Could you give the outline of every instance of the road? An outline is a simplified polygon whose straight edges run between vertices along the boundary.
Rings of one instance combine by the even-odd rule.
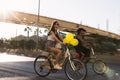
[[[47,77],[40,77],[37,75],[36,74],[34,71],[33,66],[33,62],[35,58],[22,56],[9,55],[5,54],[0,54],[0,80],[68,80],[64,72],[64,70],[61,70],[56,73],[52,73]],[[88,64],[88,68],[87,66],[88,71],[88,75],[86,79],[84,80],[120,80],[120,62],[119,62],[120,60],[114,61],[116,62],[112,61],[106,60],[107,66],[108,64],[108,69],[105,75],[97,75],[97,74],[93,72],[91,65],[92,64]]]

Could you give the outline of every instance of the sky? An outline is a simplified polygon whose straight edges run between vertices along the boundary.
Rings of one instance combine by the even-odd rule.
[[[118,34],[120,35],[120,0],[0,0],[0,10],[12,10],[24,12],[28,13],[37,14],[38,14],[38,1],[40,1],[40,15],[49,17],[63,20],[80,24],[87,25],[91,27],[92,27],[103,30]],[[16,30],[15,27],[13,31],[11,28],[11,32],[14,32],[14,35],[15,35],[15,33],[14,31]],[[3,27],[2,29],[0,25],[0,28],[3,32]],[[2,34],[0,34],[0,37],[2,37]],[[10,26],[10,25],[11,24],[7,25]],[[19,32],[21,33],[23,31]],[[14,25],[16,26],[17,26],[18,25]],[[13,26],[12,24],[11,26]],[[24,29],[20,29],[22,30]],[[12,33],[11,34],[13,35]]]

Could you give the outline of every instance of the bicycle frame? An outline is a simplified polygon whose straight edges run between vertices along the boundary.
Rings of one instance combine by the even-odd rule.
[[[69,49],[68,48],[65,52],[64,56],[62,61],[59,65],[62,67],[67,59],[70,57]]]
[[[66,48],[63,60],[62,61],[60,64],[61,67],[64,65],[67,60],[69,60],[71,66],[73,70],[75,70],[75,66],[73,64],[71,60],[71,55],[67,46],[66,44],[65,48]],[[50,53],[48,57],[49,60],[50,58],[52,65],[54,66],[54,61],[52,60],[51,59],[53,59],[53,54]]]
[[[94,50],[92,46],[90,49],[91,50],[89,60],[96,59],[97,58]],[[82,62],[85,58],[86,60],[85,55],[85,54],[81,52],[80,56],[81,55],[80,61],[81,60]]]
[[[76,69],[74,65],[71,60],[71,55],[68,48],[67,47],[65,54],[66,59],[68,56],[68,59],[73,70],[75,71]]]
[[[97,58],[95,52],[93,48],[91,46],[91,51],[92,55],[91,55],[90,59],[96,59]]]
[[[102,62],[102,60],[97,58],[95,52],[93,48],[91,46],[91,50],[92,56],[90,57],[90,61],[88,61],[92,63],[92,67],[94,72],[101,75],[105,73],[107,70],[106,62],[105,64],[103,60]],[[100,66],[101,64],[102,66],[103,67]],[[93,60],[93,61],[92,62],[92,60]]]
[[[66,60],[69,60],[71,64],[71,55],[68,48],[67,47],[67,46],[64,47],[66,48],[64,54],[64,58],[63,58],[61,63],[59,65],[62,67],[65,63]],[[53,67],[54,65],[54,61],[53,57],[54,53],[53,52],[49,52],[49,54],[47,58],[48,60],[49,58],[52,64]],[[43,64],[44,64],[44,63],[43,62]]]

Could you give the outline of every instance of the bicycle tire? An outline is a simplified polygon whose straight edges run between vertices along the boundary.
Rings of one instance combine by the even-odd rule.
[[[41,55],[37,57],[36,58],[34,62],[34,69],[35,73],[41,77],[44,77],[49,75],[51,71],[52,66],[51,65],[51,61],[46,57],[48,56],[43,56]],[[46,66],[46,65],[50,67],[50,69],[46,68],[43,67]],[[41,64],[44,62],[45,62],[45,64]]]
[[[75,70],[74,71],[70,64],[70,61],[68,60],[66,61],[64,69],[65,69],[65,73],[69,80],[84,80],[85,79],[87,74],[87,70],[85,64],[81,61],[78,59],[73,59],[71,60],[74,66],[75,66]]]
[[[92,65],[93,71],[97,74],[101,75],[105,73],[107,71],[107,67],[106,63],[101,60],[96,60]]]

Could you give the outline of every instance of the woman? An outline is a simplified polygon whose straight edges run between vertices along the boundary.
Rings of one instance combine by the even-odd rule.
[[[58,62],[61,56],[61,54],[62,54],[60,49],[55,47],[56,45],[56,44],[60,43],[61,45],[62,41],[62,36],[61,38],[57,31],[59,27],[59,25],[58,21],[53,21],[53,22],[48,33],[47,44],[47,49],[50,51],[55,53],[56,55],[57,53],[56,58],[54,69],[61,69],[63,68],[59,66]]]

